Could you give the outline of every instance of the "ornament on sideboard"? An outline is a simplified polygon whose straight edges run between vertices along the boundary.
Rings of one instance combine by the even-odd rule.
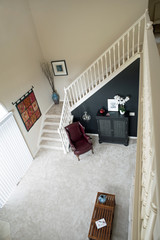
[[[117,95],[113,97],[115,98],[114,99],[118,102],[117,103],[119,106],[119,110],[121,115],[124,115],[125,113],[125,103],[130,100],[129,96],[127,96],[124,98],[118,95]]]
[[[83,116],[82,117],[83,120],[86,121],[90,121],[91,120],[91,116],[86,112],[88,111],[85,111]]]
[[[120,114],[123,115],[125,114],[125,109],[124,105],[120,105],[119,108]]]
[[[100,110],[101,115],[102,114],[106,112],[105,111],[102,107]]]

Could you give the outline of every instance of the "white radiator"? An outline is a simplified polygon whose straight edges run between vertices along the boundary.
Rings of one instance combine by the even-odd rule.
[[[20,131],[12,113],[8,113],[5,118],[0,121],[0,207],[1,209],[9,198],[12,192],[18,183],[24,175],[31,164],[31,163],[33,159],[31,154],[28,148]]]

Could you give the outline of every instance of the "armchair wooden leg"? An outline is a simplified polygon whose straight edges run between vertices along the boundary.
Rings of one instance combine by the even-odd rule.
[[[79,155],[76,155],[78,159],[79,162],[80,160]]]
[[[92,154],[94,154],[93,147],[92,149]]]

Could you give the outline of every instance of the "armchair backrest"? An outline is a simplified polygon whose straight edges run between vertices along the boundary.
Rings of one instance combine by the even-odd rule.
[[[83,136],[84,132],[84,130],[82,126],[79,122],[75,122],[65,127],[65,129],[69,137],[69,138],[71,141],[73,143],[77,141]]]

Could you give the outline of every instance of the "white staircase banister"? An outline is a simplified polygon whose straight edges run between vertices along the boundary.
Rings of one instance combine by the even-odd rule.
[[[140,24],[141,20],[143,20],[145,16],[145,14],[143,14],[131,27],[114,42],[108,49],[95,60],[92,64],[77,77],[66,89],[67,91],[74,83],[74,82],[78,81],[79,78],[87,72],[88,72],[88,70],[92,68],[104,55],[108,52],[117,44],[125,37],[128,33],[129,32],[138,24]]]
[[[114,77],[119,73],[133,61],[137,58],[136,54],[140,51],[141,47],[139,45],[143,42],[143,38],[141,32],[141,27],[143,27],[143,23],[142,25],[140,21],[144,21],[144,14],[123,34],[102,54],[84,71],[65,89],[65,94],[64,101],[59,129],[60,135],[64,144],[65,152],[68,149],[66,135],[64,127],[71,121],[71,111],[89,97],[96,91],[103,86]]]

